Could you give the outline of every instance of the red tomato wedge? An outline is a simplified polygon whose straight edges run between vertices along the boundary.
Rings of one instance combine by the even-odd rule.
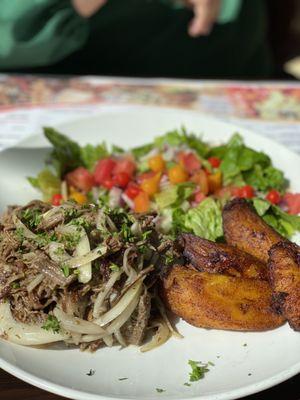
[[[85,192],[89,192],[94,185],[95,181],[93,176],[86,168],[82,167],[79,167],[74,170],[66,175],[66,180],[69,186],[75,187],[75,188]]]
[[[137,186],[134,182],[130,182],[127,187],[125,191],[124,192],[130,199],[134,199],[139,193],[141,190],[138,185]]]
[[[253,187],[249,185],[245,185],[245,186],[237,188],[235,188],[232,190],[233,194],[235,197],[244,198],[253,198],[255,193]]]
[[[58,206],[62,203],[63,197],[61,194],[55,194],[52,196],[51,203],[54,206]]]
[[[184,169],[189,173],[191,174],[200,169],[201,167],[201,163],[199,159],[195,154],[191,152],[187,153],[181,152],[178,156],[179,162]]]
[[[116,166],[116,161],[111,158],[106,158],[99,160],[96,165],[94,172],[94,176],[95,182],[97,185],[101,185],[106,181],[111,179],[113,171]]]
[[[132,159],[128,158],[124,158],[116,161],[116,164],[112,172],[113,172],[114,175],[116,175],[120,173],[126,173],[131,178],[133,175],[136,169],[136,165],[134,161]]]
[[[280,194],[277,190],[273,189],[274,190],[270,190],[266,196],[266,200],[267,200],[273,204],[277,204],[279,203],[281,199],[281,195]]]
[[[208,160],[209,162],[213,168],[218,168],[220,166],[221,162],[221,160],[217,157],[212,157],[208,158]]]
[[[113,179],[114,185],[119,187],[124,188],[126,187],[130,180],[130,177],[128,173],[124,172],[120,172],[118,173],[114,173]]]
[[[287,205],[289,214],[291,214],[296,215],[300,213],[300,193],[294,193],[296,194],[290,193],[288,193],[283,196],[283,200]]]

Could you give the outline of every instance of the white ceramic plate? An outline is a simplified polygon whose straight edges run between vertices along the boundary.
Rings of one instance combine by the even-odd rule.
[[[26,381],[44,389],[70,398],[88,400],[115,398],[116,399],[182,399],[197,398],[203,400],[232,399],[244,396],[267,388],[279,383],[300,372],[300,334],[293,331],[287,325],[272,331],[260,333],[245,333],[198,329],[180,321],[176,326],[184,336],[183,340],[171,339],[166,345],[142,355],[137,348],[132,347],[121,350],[117,348],[101,349],[94,354],[82,353],[75,349],[67,349],[62,345],[56,345],[46,349],[27,348],[0,341],[0,367]],[[245,138],[246,143],[256,149],[265,151],[271,156],[276,166],[284,170],[291,182],[292,190],[300,191],[299,173],[300,167],[300,157],[276,143],[241,128],[209,119],[196,113],[188,111],[135,107],[112,107],[103,109],[99,116],[62,125],[60,129],[82,144],[89,142],[96,143],[104,140],[126,147],[143,144],[166,131],[183,125],[195,132],[203,133],[204,139],[214,142],[226,141],[233,132],[239,131]],[[35,174],[41,169],[47,150],[42,148],[48,145],[42,136],[36,136],[26,140],[16,148],[3,152],[0,157],[1,183],[0,209],[9,204],[23,203],[34,198],[38,194],[26,183],[26,176]],[[204,380],[194,383],[189,387],[183,384],[188,381],[188,359],[214,362]],[[86,375],[92,368],[96,373],[92,376]],[[164,393],[157,393],[156,388],[166,389]],[[118,380],[124,377],[128,380]]]

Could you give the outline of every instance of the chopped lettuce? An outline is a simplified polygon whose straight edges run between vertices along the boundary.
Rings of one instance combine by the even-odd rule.
[[[131,150],[131,152],[136,159],[137,157],[137,159],[146,155],[152,150],[154,146],[152,142],[151,144],[147,144],[142,146],[136,147]]]
[[[215,240],[223,236],[222,220],[222,216],[221,207],[218,201],[211,198],[207,198],[201,202],[198,206],[194,208],[190,208],[183,216],[184,220],[183,226],[185,231],[193,232],[195,234],[203,238],[211,240]]]
[[[49,201],[54,194],[60,193],[61,188],[61,184],[60,179],[56,176],[48,169],[44,169],[36,176],[38,177],[28,177],[28,180],[32,186],[39,189],[42,193],[44,201]]]
[[[264,169],[261,165],[257,164],[258,165],[254,165],[253,169],[249,171],[245,172],[244,177],[246,183],[256,188],[256,189],[264,192],[270,189],[276,189],[280,191],[286,186],[286,181],[282,172],[270,165]]]
[[[105,143],[103,143],[98,145],[94,146],[90,144],[84,145],[86,146],[81,147],[80,152],[82,161],[84,166],[91,171],[93,170],[97,161],[103,158],[108,156],[109,154],[107,147]]]
[[[273,188],[282,191],[286,185],[286,181],[282,172],[272,166],[270,158],[262,152],[259,152],[249,148],[244,143],[242,137],[238,134],[234,134],[227,145],[222,146],[215,148],[211,151],[211,155],[216,155],[222,159],[221,168],[220,166],[223,176],[223,181],[225,185],[232,184],[239,186],[247,184],[252,185],[256,190],[263,191]]]
[[[173,185],[169,186],[168,188],[162,191],[155,195],[155,200],[156,204],[160,210],[164,209],[171,206],[174,207],[179,207],[184,201],[190,197],[193,192],[195,184],[188,182],[183,184]]]
[[[183,127],[179,130],[174,130],[166,133],[165,135],[157,137],[155,140],[155,146],[162,148],[165,144],[176,147],[176,146],[185,145],[192,149],[201,157],[205,157],[209,151],[209,147],[206,143],[201,140],[201,138],[191,133],[188,134],[185,128]]]
[[[252,200],[254,207],[259,215],[271,226],[278,232],[283,236],[287,238],[292,238],[293,234],[300,230],[300,216],[295,215],[291,215],[287,213],[277,206],[272,204],[265,200],[257,198]]]

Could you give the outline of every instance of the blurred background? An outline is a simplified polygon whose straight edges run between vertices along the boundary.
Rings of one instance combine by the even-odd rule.
[[[197,78],[290,79],[300,76],[300,61],[296,58],[300,53],[300,2],[296,0],[83,0],[27,0],[23,2],[19,0],[0,0],[1,11],[0,20],[0,72],[63,74],[82,74],[154,77]]]

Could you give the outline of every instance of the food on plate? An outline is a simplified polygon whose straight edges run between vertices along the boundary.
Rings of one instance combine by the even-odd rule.
[[[269,253],[270,255],[269,260],[270,280],[274,295],[275,303],[277,308],[280,312],[288,321],[291,327],[295,330],[300,331],[300,247],[294,244],[285,242],[281,242],[271,247]]]
[[[80,205],[68,202],[56,207],[40,201],[33,201],[23,207],[10,207],[2,218],[0,227],[0,332],[2,337],[19,344],[28,345],[39,345],[63,340],[67,343],[77,345],[82,349],[95,350],[102,346],[111,346],[116,343],[122,346],[143,344],[147,332],[154,332],[152,340],[141,347],[141,351],[147,351],[163,343],[175,332],[169,322],[163,306],[156,293],[156,284],[161,268],[171,251],[173,257],[176,252],[171,241],[165,238],[156,231],[154,221],[155,215],[144,215],[129,214],[120,209],[112,210],[94,205]]]
[[[299,194],[288,192],[288,183],[282,171],[274,167],[269,157],[261,151],[256,151],[246,146],[240,134],[234,134],[227,143],[215,145],[204,142],[201,138],[183,129],[171,131],[162,136],[155,138],[153,142],[126,150],[117,146],[108,147],[105,143],[81,146],[52,128],[45,128],[44,132],[53,147],[46,168],[35,177],[29,178],[30,183],[42,192],[44,200],[56,206],[68,200],[72,200],[80,204],[94,203],[107,205],[111,208],[123,207],[127,212],[145,213],[154,211],[158,214],[158,224],[160,231],[175,238],[182,231],[189,232],[207,239],[215,241],[223,237],[221,210],[227,201],[234,198],[244,198],[253,203],[255,208],[265,221],[284,237],[291,237],[293,233],[300,230],[300,218],[296,215],[299,211]]]
[[[250,204],[244,199],[234,199],[225,206],[223,210],[223,223],[224,235],[227,243],[251,255],[264,263],[268,263],[268,252],[273,245],[285,239],[278,233],[261,218]]]
[[[162,291],[164,300],[172,312],[181,317],[191,324],[198,327],[220,329],[250,331],[262,331],[276,328],[284,323],[284,318],[272,310],[272,291],[267,281],[229,276],[218,273],[200,272],[185,266],[174,265],[169,271],[164,279]]]
[[[224,243],[216,243],[188,233],[181,234],[180,241],[183,248],[183,254],[188,261],[195,268],[200,271],[204,271],[214,273],[219,273],[232,276],[257,279],[268,280],[268,275],[267,266],[252,256],[236,248]]]
[[[171,336],[179,335],[171,324],[165,306],[176,315],[197,327],[244,331],[262,331],[278,327],[288,320],[293,329],[300,330],[300,295],[299,248],[287,240],[300,230],[299,194],[287,192],[288,183],[282,172],[273,166],[269,156],[246,146],[240,135],[234,134],[228,143],[216,146],[210,145],[184,129],[169,132],[150,143],[127,150],[113,145],[110,150],[105,143],[81,146],[53,129],[45,127],[45,134],[53,146],[46,168],[35,177],[29,177],[30,183],[42,192],[44,201],[35,200],[25,206],[10,206],[0,223],[0,335],[10,341],[25,345],[39,345],[60,341],[93,351],[103,346],[138,344],[144,352],[164,344]]]

